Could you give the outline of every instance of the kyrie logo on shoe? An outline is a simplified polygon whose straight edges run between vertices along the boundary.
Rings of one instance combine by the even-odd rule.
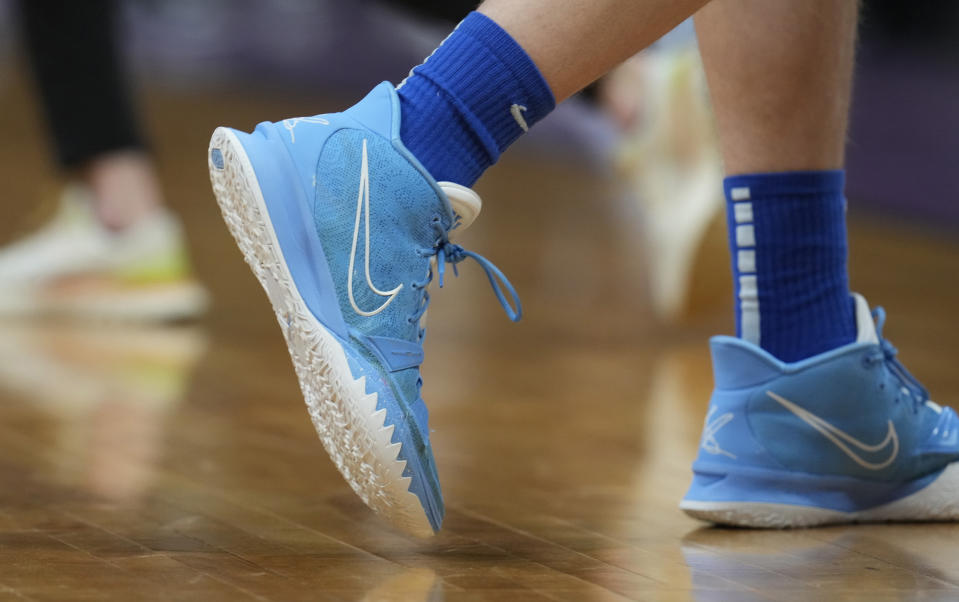
[[[729,412],[725,413],[714,419],[713,416],[719,408],[713,406],[708,412],[704,429],[701,446],[704,451],[713,455],[724,455],[732,459],[738,459],[735,455],[721,448],[720,444],[716,438],[716,434],[734,418],[733,413]]]
[[[372,281],[370,271],[370,197],[367,140],[363,139],[361,169],[353,238],[348,270],[348,295],[351,306],[357,314],[367,317],[377,315],[387,308],[403,287],[402,283],[388,291],[382,291],[375,286]],[[379,296],[388,298],[378,308],[369,311],[361,309],[358,305],[354,296],[353,287],[353,278],[361,218],[365,218],[365,272],[366,284],[373,293]]]
[[[330,123],[327,119],[320,117],[298,117],[283,120],[284,127],[289,131],[291,139],[291,144],[295,144],[295,128],[300,122],[324,125],[330,125]]]
[[[859,465],[869,470],[881,470],[891,465],[898,455],[899,447],[899,440],[892,420],[888,420],[888,430],[886,436],[880,443],[872,445],[864,443],[841,430],[816,415],[775,393],[767,391],[767,395],[815,429],[841,450],[845,454]],[[871,454],[879,454],[889,448],[888,458],[879,462],[869,462],[851,448],[855,447],[860,452]]]

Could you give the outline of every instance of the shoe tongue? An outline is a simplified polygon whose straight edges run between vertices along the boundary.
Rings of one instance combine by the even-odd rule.
[[[878,344],[878,337],[876,331],[875,323],[870,309],[868,303],[863,296],[857,293],[852,293],[855,305],[855,311],[858,335],[857,338],[857,343],[867,343]]]
[[[454,213],[460,217],[460,224],[457,230],[464,230],[469,227],[480,213],[482,206],[482,201],[478,194],[469,188],[452,182],[443,181],[437,183],[448,199]]]

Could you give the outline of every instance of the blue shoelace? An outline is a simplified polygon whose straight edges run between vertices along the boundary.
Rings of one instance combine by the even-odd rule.
[[[503,273],[491,261],[480,255],[451,242],[448,237],[448,233],[437,216],[431,222],[438,235],[433,249],[419,251],[423,257],[436,257],[436,275],[440,289],[444,286],[445,266],[449,262],[453,267],[454,275],[458,276],[457,264],[467,259],[473,259],[484,271],[497,298],[508,318],[514,322],[519,321],[522,315],[522,308],[518,294],[513,286]],[[428,287],[434,276],[432,265],[425,279],[411,284],[412,288],[422,291],[422,297],[418,309],[407,318],[411,324],[417,322],[426,312],[430,302]],[[419,340],[425,337],[425,329],[421,327],[419,331]]]
[[[870,363],[877,363],[882,362],[886,369],[894,375],[900,384],[900,390],[897,394],[896,401],[900,401],[902,393],[907,392],[910,399],[913,403],[914,412],[918,412],[920,408],[929,398],[928,392],[925,388],[905,367],[897,358],[898,350],[887,340],[882,337],[882,331],[887,317],[883,307],[877,307],[872,310],[872,315],[876,322],[876,332],[879,345],[879,351],[867,358]]]

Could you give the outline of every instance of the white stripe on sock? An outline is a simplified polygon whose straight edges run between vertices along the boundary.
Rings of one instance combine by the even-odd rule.
[[[739,277],[739,294],[741,318],[741,335],[743,339],[758,346],[760,342],[760,319],[758,295],[757,276],[753,275],[744,275]]]
[[[737,247],[755,247],[755,239],[754,226],[750,223],[745,225],[740,225],[736,227],[736,241]]]

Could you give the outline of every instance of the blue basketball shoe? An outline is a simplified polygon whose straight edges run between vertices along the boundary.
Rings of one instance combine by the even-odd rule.
[[[402,530],[424,536],[439,530],[445,508],[429,441],[428,412],[420,395],[425,315],[434,268],[442,287],[445,264],[472,258],[483,267],[497,296],[511,318],[518,321],[521,309],[514,289],[491,262],[450,242],[450,230],[468,225],[480,211],[481,201],[473,191],[454,183],[436,182],[400,142],[400,105],[392,85],[384,81],[357,105],[341,113],[260,123],[252,134],[225,128],[215,129],[209,149],[209,166],[213,188],[225,220],[245,258],[270,298],[286,341],[313,423],[328,453],[349,484],[365,503]]]
[[[691,486],[679,507],[694,517],[717,523],[750,527],[795,527],[854,522],[959,520],[959,421],[954,411],[931,402],[925,389],[896,358],[896,349],[880,336],[886,315],[880,307],[871,313],[863,297],[854,294],[859,338],[853,343],[793,364],[783,363],[752,344],[730,337],[716,337],[711,340],[715,383]]]

